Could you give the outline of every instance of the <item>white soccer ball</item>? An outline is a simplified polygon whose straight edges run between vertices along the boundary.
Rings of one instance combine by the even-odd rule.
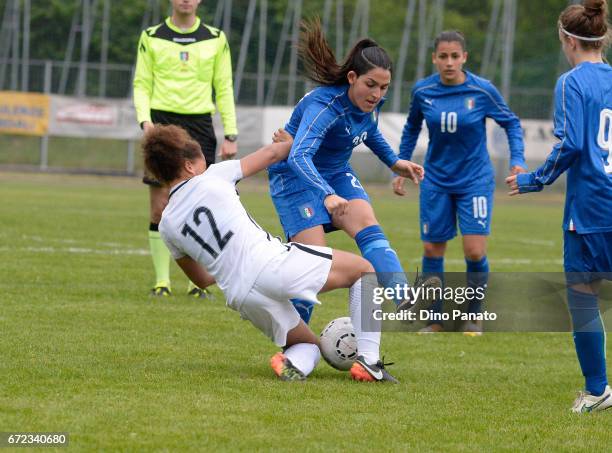
[[[333,320],[324,328],[320,335],[320,349],[323,357],[328,364],[337,369],[343,371],[349,370],[357,357],[357,342],[353,326],[349,317],[342,317]]]

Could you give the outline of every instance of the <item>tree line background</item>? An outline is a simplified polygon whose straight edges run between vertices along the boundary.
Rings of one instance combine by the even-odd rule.
[[[517,95],[550,92],[560,72],[567,69],[567,65],[561,56],[556,24],[559,13],[567,6],[567,0],[518,0],[517,21],[512,80],[512,89]],[[64,60],[72,17],[79,4],[77,0],[32,0],[30,59]],[[444,29],[460,29],[467,37],[469,56],[467,69],[478,74],[483,56],[493,0],[447,0],[444,12]],[[108,58],[109,63],[131,64],[135,61],[136,48],[148,0],[115,1],[111,2],[110,44]],[[369,36],[377,41],[388,50],[393,59],[397,62],[407,0],[377,0],[371,2],[370,11]],[[288,0],[268,0],[266,63],[269,71],[272,66]],[[234,0],[231,31],[229,38],[235,65],[238,56],[248,0]],[[403,83],[414,83],[418,38],[418,15],[415,11],[410,48]],[[88,61],[100,61],[102,2],[99,1],[97,19],[94,27]],[[257,69],[257,48],[258,32],[255,24],[245,71],[255,73]],[[303,18],[322,15],[324,0],[303,1]],[[206,23],[212,23],[217,1],[203,0],[198,13]],[[356,2],[346,1],[344,9],[345,40],[348,36]],[[170,1],[164,0],[162,4],[162,14],[169,11]],[[289,58],[285,57],[281,73],[288,73]],[[7,0],[0,0],[0,12],[4,11]],[[500,68],[496,68],[497,74],[492,79],[498,83]],[[330,42],[334,48],[335,38],[331,36]],[[72,59],[79,60],[78,50]]]

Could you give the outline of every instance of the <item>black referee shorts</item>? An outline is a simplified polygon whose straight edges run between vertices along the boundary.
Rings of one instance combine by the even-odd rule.
[[[154,124],[175,125],[179,126],[185,129],[193,139],[199,143],[206,161],[207,167],[215,163],[217,142],[212,121],[212,114],[181,114],[151,109],[151,119]],[[159,182],[145,173],[143,179],[143,183],[155,186],[160,186]]]

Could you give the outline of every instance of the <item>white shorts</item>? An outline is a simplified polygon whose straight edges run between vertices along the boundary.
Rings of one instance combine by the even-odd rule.
[[[273,341],[277,346],[282,347],[286,344],[287,333],[298,325],[300,317],[289,299],[302,299],[319,303],[317,296],[327,280],[332,264],[332,249],[328,247],[310,246],[290,242],[291,249],[273,259],[258,277],[250,291],[240,306],[232,307],[238,311],[243,319],[247,319]]]

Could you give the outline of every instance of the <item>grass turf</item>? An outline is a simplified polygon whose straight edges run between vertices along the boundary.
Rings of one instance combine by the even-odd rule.
[[[0,263],[0,308],[0,431],[69,431],[72,451],[201,450],[348,450],[555,451],[606,451],[612,422],[611,414],[576,417],[567,411],[582,382],[570,334],[487,334],[480,338],[466,338],[457,334],[422,336],[405,333],[383,334],[383,353],[396,362],[391,371],[403,381],[397,386],[359,384],[322,363],[306,383],[288,384],[274,380],[267,361],[276,349],[267,339],[225,306],[217,289],[217,301],[198,302],[184,295],[187,283],[174,265],[172,270],[174,297],[162,300],[146,297],[154,278],[147,245],[148,205],[146,189],[136,179],[0,173]],[[561,271],[561,230],[562,198],[541,194],[523,201],[497,196],[489,255],[493,271]],[[421,253],[415,192],[407,199],[393,198],[384,187],[369,187],[377,215],[408,270],[414,270]],[[262,226],[279,235],[281,232],[263,181],[241,184],[243,202]],[[332,318],[346,315],[346,290],[323,296],[324,305],[316,309],[312,325],[317,332]],[[464,270],[459,239],[449,243],[447,271]],[[356,251],[355,244],[341,232],[328,236],[331,246]]]

